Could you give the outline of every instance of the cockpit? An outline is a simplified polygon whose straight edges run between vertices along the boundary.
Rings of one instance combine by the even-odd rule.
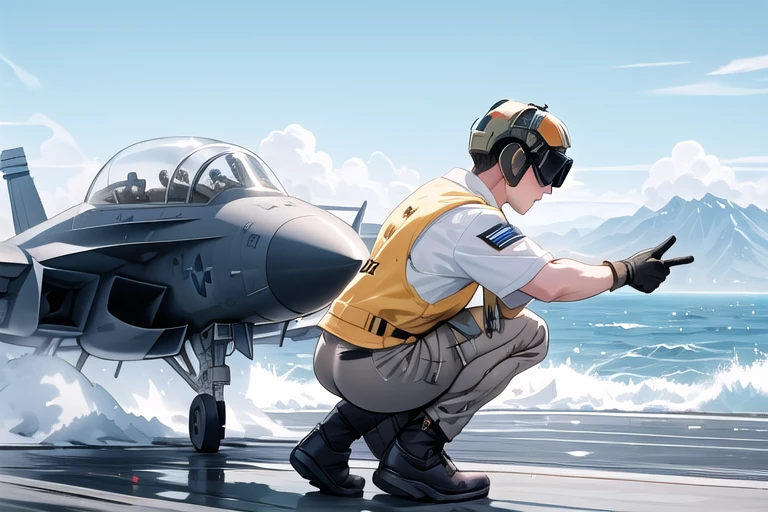
[[[256,155],[247,149],[228,143],[211,139],[186,137],[170,137],[145,141],[128,147],[118,153],[105,164],[94,179],[86,197],[86,203],[97,205],[178,203],[207,204],[224,191],[232,189],[248,189],[257,193],[288,195],[272,170]]]

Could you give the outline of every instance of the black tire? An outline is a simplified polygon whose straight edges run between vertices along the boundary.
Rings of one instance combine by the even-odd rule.
[[[217,403],[213,396],[206,394],[199,394],[192,402],[189,414],[189,431],[190,439],[198,452],[205,453],[215,453],[219,451],[221,426],[218,413],[218,408]]]
[[[219,421],[220,427],[221,425],[220,432],[220,438],[221,440],[225,439],[225,435],[226,431],[225,427],[226,425],[226,407],[224,401],[217,401],[217,408]]]

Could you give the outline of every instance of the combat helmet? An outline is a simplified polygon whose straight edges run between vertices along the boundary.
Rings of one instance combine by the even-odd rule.
[[[495,103],[482,119],[476,120],[472,127],[469,142],[469,154],[488,154],[501,141],[507,142],[498,159],[505,178],[510,186],[515,186],[527,168],[533,166],[537,178],[542,186],[551,184],[554,188],[561,186],[572,165],[572,160],[564,154],[571,146],[570,134],[565,124],[558,118],[547,111],[547,105],[540,107],[532,103],[527,104],[508,99],[504,99]]]

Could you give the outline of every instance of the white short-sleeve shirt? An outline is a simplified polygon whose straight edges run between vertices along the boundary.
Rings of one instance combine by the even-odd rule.
[[[432,304],[455,293],[472,282],[476,282],[502,299],[507,306],[512,308],[529,303],[533,298],[520,291],[554,257],[509,224],[501,211],[491,211],[478,205],[461,205],[444,214],[431,223],[419,237],[412,248],[407,269],[407,279],[422,299]],[[491,206],[498,206],[491,192],[477,176],[463,169],[456,168],[444,176],[484,199]]]

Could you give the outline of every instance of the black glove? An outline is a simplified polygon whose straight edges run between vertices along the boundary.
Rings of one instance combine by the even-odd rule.
[[[694,256],[681,257],[664,260],[660,259],[664,254],[676,241],[676,237],[672,236],[655,248],[647,249],[636,254],[626,259],[615,262],[604,261],[603,264],[611,268],[614,278],[614,284],[609,291],[613,291],[627,284],[639,291],[646,293],[650,293],[657,289],[670,273],[670,268],[677,265],[688,264],[694,262]]]

